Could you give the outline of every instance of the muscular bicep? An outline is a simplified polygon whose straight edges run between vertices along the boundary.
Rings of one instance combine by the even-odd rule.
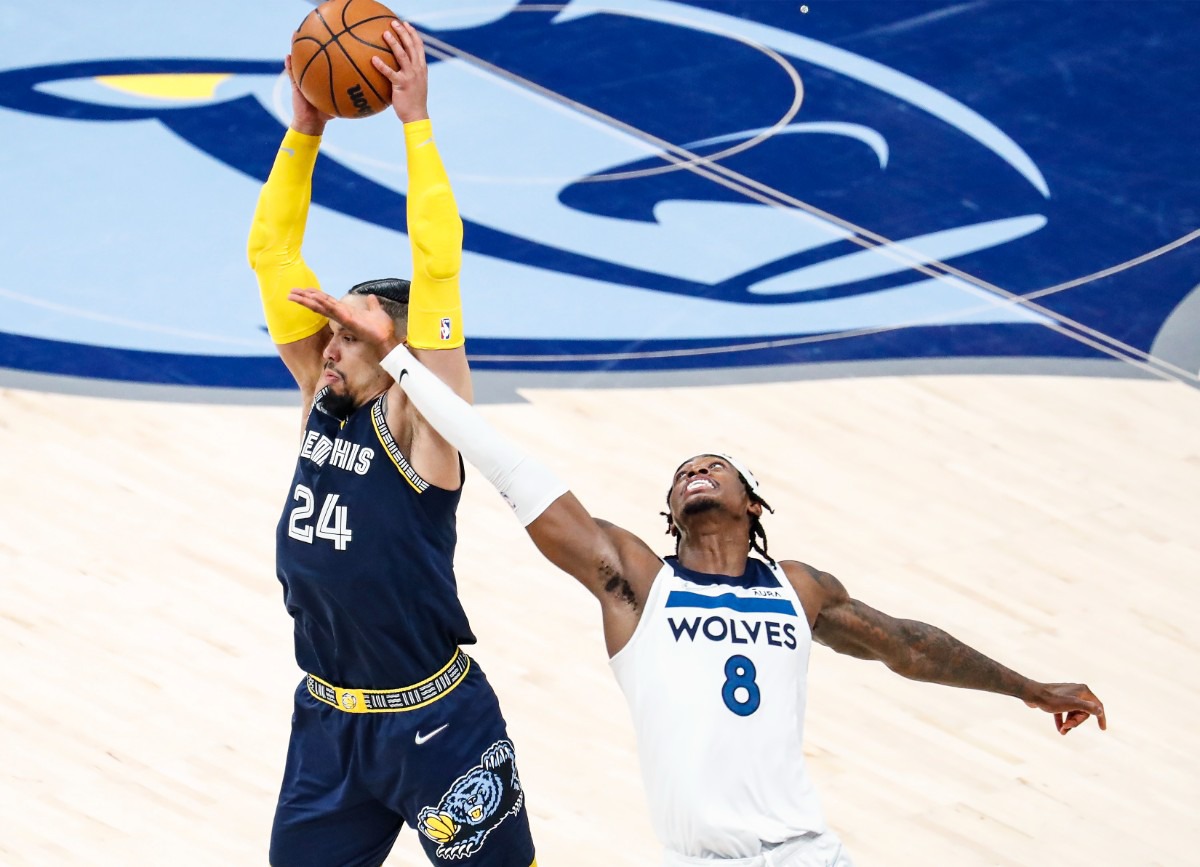
[[[813,628],[813,635],[816,640],[837,652],[863,659],[887,661],[895,647],[901,622],[855,599],[848,598],[845,602],[831,606],[821,612]]]
[[[904,622],[885,614],[858,600],[851,597],[838,579],[828,573],[814,571],[812,577],[823,593],[823,600],[813,624],[813,639],[839,653],[863,659],[883,661],[890,665],[903,642]]]
[[[645,544],[628,532],[607,522],[593,518],[573,494],[568,492],[559,498],[526,528],[528,533],[543,555],[555,565],[574,577],[604,604],[640,610],[659,561]]]

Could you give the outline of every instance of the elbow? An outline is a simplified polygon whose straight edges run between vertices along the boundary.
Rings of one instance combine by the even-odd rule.
[[[460,274],[462,261],[461,252],[456,250],[455,254],[442,256],[430,255],[425,262],[425,273],[431,280],[439,283],[454,279]]]
[[[250,268],[257,274],[261,275],[268,271],[288,268],[300,262],[300,257],[290,246],[272,241],[264,236],[258,236],[252,235],[247,246],[247,260]]]
[[[249,266],[252,270],[257,270],[259,258],[267,246],[265,237],[257,226],[252,228],[247,243],[246,253]]]

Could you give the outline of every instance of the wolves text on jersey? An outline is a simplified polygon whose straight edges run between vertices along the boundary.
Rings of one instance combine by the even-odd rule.
[[[688,618],[667,617],[667,622],[676,642],[681,641],[684,636],[694,642],[702,638],[715,642],[729,642],[733,644],[758,644],[781,647],[790,650],[797,648],[795,624],[763,620],[750,621],[716,616],[703,617],[699,616]]]

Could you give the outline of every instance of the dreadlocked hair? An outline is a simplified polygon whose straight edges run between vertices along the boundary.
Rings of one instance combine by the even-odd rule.
[[[768,540],[759,516],[751,516],[749,531],[749,542],[752,550],[757,552],[773,566],[776,562],[768,553]],[[675,553],[678,554],[681,538],[680,533],[670,513],[670,491],[668,490],[667,499],[668,511],[659,513],[666,519],[667,526],[666,533],[676,538]],[[739,473],[739,477],[751,502],[762,506],[764,510],[773,514],[774,510],[762,497],[756,493]]]

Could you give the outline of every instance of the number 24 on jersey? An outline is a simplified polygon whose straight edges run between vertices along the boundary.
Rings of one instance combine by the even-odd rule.
[[[289,519],[288,533],[290,537],[313,545],[314,538],[332,540],[336,550],[345,550],[352,537],[352,532],[347,525],[347,507],[338,505],[339,494],[326,494],[315,526],[308,522],[315,510],[315,498],[313,492],[303,484],[297,484],[292,499],[298,503],[292,510]]]

